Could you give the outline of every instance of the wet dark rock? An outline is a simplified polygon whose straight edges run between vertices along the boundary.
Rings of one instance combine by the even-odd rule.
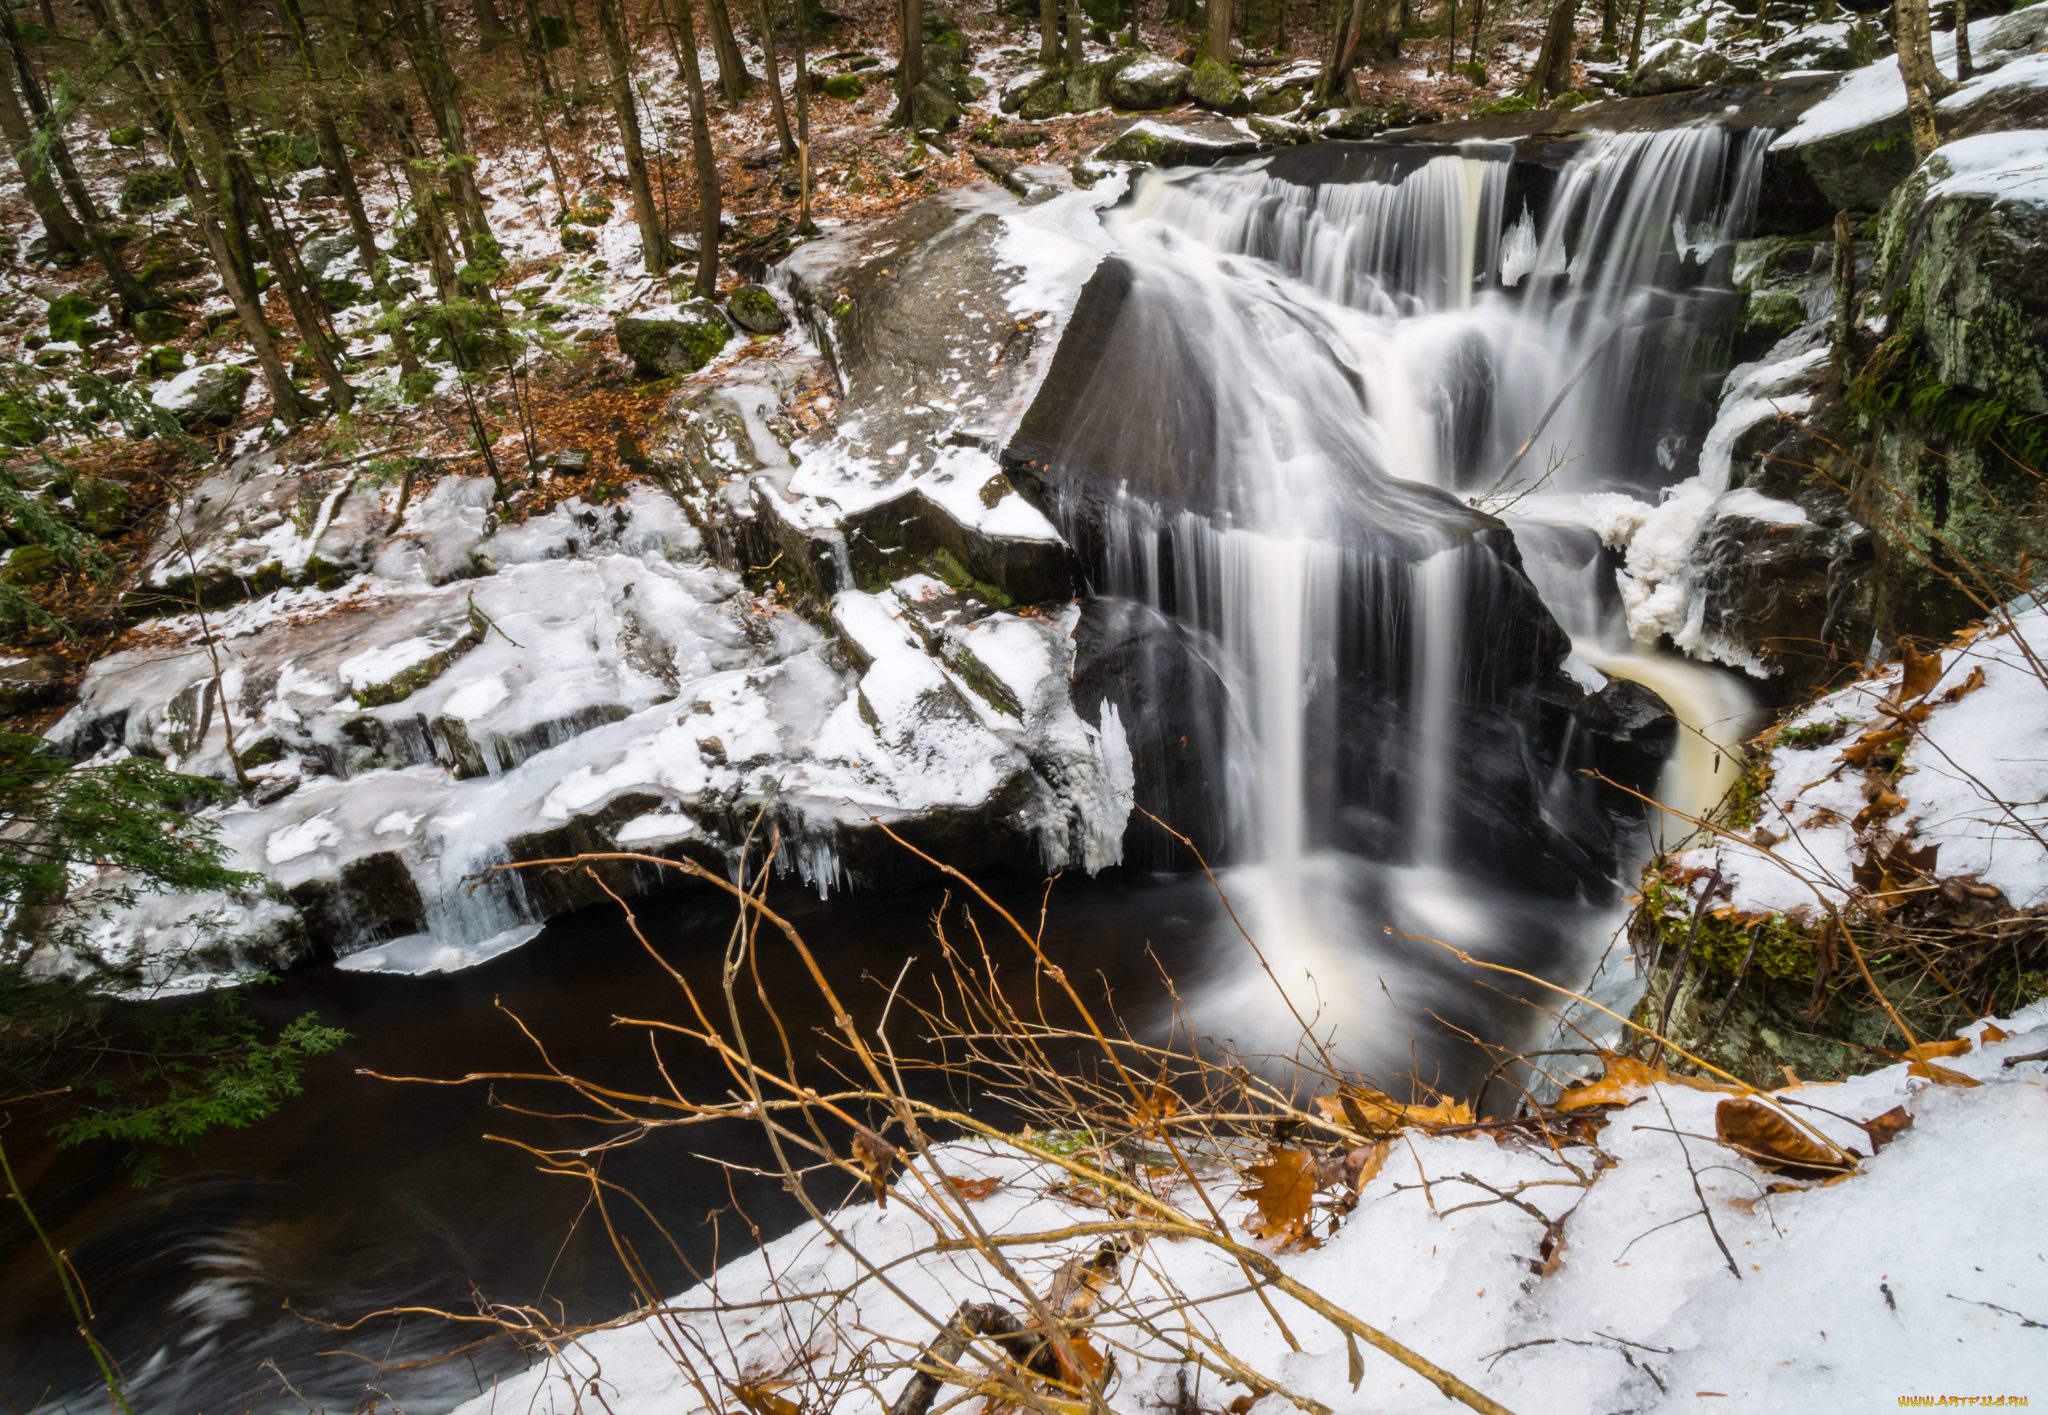
[[[1224,736],[1228,715],[1228,693],[1216,663],[1216,647],[1187,626],[1134,601],[1105,598],[1085,600],[1075,635],[1076,655],[1071,696],[1084,719],[1099,727],[1105,702],[1115,709],[1133,755],[1136,804],[1193,841],[1202,856],[1215,863],[1226,859],[1229,847]],[[1124,864],[1137,869],[1184,869],[1197,867],[1194,855],[1154,824],[1135,814],[1125,836]]]
[[[427,909],[412,875],[399,855],[388,851],[361,856],[346,863],[335,877],[305,881],[289,891],[291,899],[300,911],[308,936],[331,956],[343,956],[382,941],[424,931]]]
[[[1755,66],[1730,57],[1713,48],[1674,38],[1652,48],[1628,82],[1628,91],[1635,96],[1654,96],[1718,85],[1753,83],[1763,76]]]
[[[0,662],[0,717],[10,717],[65,701],[71,694],[69,667],[64,661],[48,655],[37,655]]]

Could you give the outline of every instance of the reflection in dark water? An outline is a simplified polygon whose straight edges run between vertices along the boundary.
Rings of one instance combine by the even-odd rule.
[[[345,1333],[324,1328],[397,1305],[472,1310],[481,1302],[535,1304],[568,1319],[602,1319],[627,1309],[635,1297],[580,1182],[541,1174],[534,1157],[487,1134],[541,1146],[591,1143],[598,1128],[513,1109],[567,1110],[562,1092],[519,1081],[460,1087],[399,1085],[358,1075],[358,1069],[427,1077],[535,1069],[536,1055],[508,1013],[525,1022],[561,1069],[631,1090],[659,1087],[645,1029],[613,1026],[614,1016],[688,1020],[687,1001],[607,909],[558,920],[536,942],[468,972],[417,978],[307,970],[252,994],[252,1007],[273,1025],[311,1009],[355,1035],[349,1046],[309,1068],[306,1093],[256,1129],[214,1137],[150,1190],[134,1191],[111,1150],[44,1152],[19,1126],[9,1141],[40,1213],[85,1278],[100,1326],[144,1412],[337,1409],[394,1401],[411,1413],[446,1409],[520,1356],[499,1350],[408,1368],[458,1347],[466,1334],[429,1316],[373,1320]],[[1236,962],[1215,956],[1221,911],[1206,880],[1184,877],[1059,881],[1051,895],[1047,950],[1097,1000],[1107,993],[1134,1030],[1159,1032],[1168,1020],[1162,969],[1192,997],[1209,990],[1199,958],[1234,979]],[[764,1167],[769,1157],[757,1130],[669,1129],[603,1159],[603,1175],[640,1197],[682,1250],[671,1251],[646,1219],[621,1215],[620,1224],[664,1292],[680,1290],[703,1268],[796,1224],[801,1211],[778,1183],[709,1161]],[[107,1404],[44,1260],[16,1214],[0,1228],[0,1393],[17,1409],[104,1411]],[[793,891],[777,896],[849,1003],[872,1019],[908,953],[907,995],[932,996],[938,891],[820,901]],[[1498,1038],[1529,1024],[1434,951],[1383,939],[1379,919],[1360,916],[1353,960],[1383,953],[1387,965],[1317,980],[1323,991],[1373,988],[1383,972],[1416,1035],[1423,1074],[1447,1086],[1474,1080],[1477,1055],[1434,1024],[1426,1011]],[[711,1006],[732,915],[724,903],[689,895],[639,906],[645,932]],[[826,1015],[785,944],[766,939],[761,966],[801,1056],[839,1060]],[[723,1097],[730,1079],[693,1043],[668,1038],[661,1053],[678,1085],[698,1099]],[[1557,957],[1575,925],[1555,918],[1517,951],[1526,967]],[[998,893],[1035,923],[1041,884],[1016,878]],[[984,935],[1016,978],[1023,958],[982,913]],[[909,1009],[898,1009],[891,1031],[899,1048],[913,1040]],[[1228,1036],[1229,1017],[1205,1017],[1200,1029]]]

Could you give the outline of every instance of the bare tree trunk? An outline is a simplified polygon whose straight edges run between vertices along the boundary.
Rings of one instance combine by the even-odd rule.
[[[449,235],[441,206],[442,194],[426,177],[431,166],[411,120],[406,101],[394,85],[388,85],[384,116],[399,154],[398,168],[402,171],[420,242],[426,254],[438,297],[445,303],[458,295]],[[370,41],[363,46],[374,68],[388,80],[395,78],[395,70],[380,38],[372,29]]]
[[[67,195],[78,218],[74,230],[103,267],[128,318],[144,310],[162,307],[167,302],[148,293],[133,276],[105,231],[103,219],[76,170],[59,125],[43,93],[11,8],[0,2],[0,30],[13,59],[23,99],[41,140],[48,166]]]
[[[515,37],[495,4],[495,0],[474,0],[474,14],[478,31],[479,49],[487,53]]]
[[[1039,57],[1040,65],[1045,68],[1053,68],[1059,64],[1061,47],[1060,20],[1061,7],[1060,0],[1040,0],[1040,19],[1041,27]]]
[[[1324,104],[1332,102],[1341,90],[1363,25],[1365,0],[1352,0],[1347,11],[1339,11],[1343,16],[1333,40],[1330,59],[1317,88],[1317,102]]]
[[[725,0],[705,0],[706,16],[719,69],[718,90],[722,99],[729,104],[737,104],[747,98],[751,89],[751,80],[735,35]]]
[[[1524,87],[1524,94],[1532,100],[1552,98],[1569,87],[1577,0],[1557,0],[1550,13],[1544,42],[1537,61]]]
[[[322,69],[297,0],[279,0],[280,9],[300,49],[303,69],[314,97],[316,134],[324,167],[334,179],[344,205],[363,266],[373,295],[388,314],[399,306],[389,282],[389,263],[377,245],[372,227],[328,98]],[[399,361],[402,387],[411,388],[421,379],[422,371],[408,332],[400,321],[392,320],[392,344]]]
[[[785,160],[796,155],[798,150],[789,125],[779,71],[779,63],[767,0],[755,0],[755,19],[760,33],[770,97],[770,107],[777,134],[780,152]]]
[[[4,136],[23,179],[29,199],[43,223],[49,248],[82,256],[90,254],[91,248],[87,235],[72,214],[51,179],[48,167],[31,150],[33,135],[11,83],[0,74],[0,136]]]
[[[1649,0],[1639,0],[1633,22],[1627,61],[1628,68],[1633,71],[1640,65],[1642,40],[1645,27]]]
[[[898,0],[899,26],[899,75],[900,101],[895,120],[913,135],[918,129],[916,113],[916,94],[923,81],[922,64],[922,0]]]
[[[1620,0],[1602,0],[1600,45],[1611,56],[1618,47],[1619,39],[1618,32],[1619,22]],[[1766,0],[1759,0],[1760,9]]]
[[[624,32],[624,22],[616,0],[597,0],[597,16],[611,71],[611,87],[636,218],[643,244],[643,262],[648,273],[660,275],[670,263],[669,245],[647,173],[631,73],[631,60]]]
[[[301,335],[301,351],[307,356],[329,393],[332,408],[338,412],[347,412],[355,402],[355,392],[341,372],[333,340],[322,321],[320,302],[311,288],[298,259],[294,234],[274,219],[268,204],[259,196],[253,207],[259,231],[270,253],[274,281],[284,297]],[[238,154],[229,160],[239,165],[245,160]]]
[[[1845,210],[1836,214],[1833,225],[1834,240],[1831,279],[1835,307],[1830,323],[1832,362],[1837,382],[1846,383],[1848,374],[1849,338],[1853,322],[1852,313],[1855,273],[1853,236],[1848,214]]]
[[[694,290],[699,297],[712,298],[716,296],[722,189],[708,122],[705,93],[699,64],[690,0],[676,0],[682,31],[686,86],[689,98],[692,143],[699,210],[699,260]],[[802,76],[798,75],[801,95]]]
[[[190,207],[190,213],[213,257],[224,288],[261,369],[271,397],[274,415],[289,425],[303,420],[310,409],[293,384],[270,333],[258,296],[224,234],[217,203],[193,159],[208,151],[199,139],[204,129],[194,121],[191,93],[175,80],[165,81],[150,72],[144,35],[155,33],[158,27],[139,18],[129,8],[129,0],[87,0],[88,7],[126,51],[125,62],[157,125],[174,147],[173,164]]]
[[[531,33],[530,41],[521,47],[530,54],[542,93],[551,100],[554,96],[551,51],[546,32],[536,0],[524,0],[524,7]]]
[[[414,74],[421,87],[444,153],[447,186],[455,202],[457,227],[466,257],[473,262],[495,258],[497,248],[474,177],[474,159],[469,149],[460,105],[459,80],[449,63],[434,0],[402,0],[398,7],[401,36],[412,58]]]
[[[1934,106],[1945,79],[1933,63],[1930,32],[1927,27],[1927,0],[1894,0],[1894,34],[1902,79],[1906,90],[1908,119],[1917,158],[1923,162],[1940,144]]]
[[[798,0],[795,15],[796,44],[795,75],[799,177],[799,232],[806,236],[815,234],[817,229],[812,220],[811,207],[813,184],[812,148],[810,144],[806,0]]]
[[[1087,27],[1087,18],[1079,0],[1067,0],[1065,43],[1066,60],[1069,71],[1077,71],[1085,61],[1085,40]]]
[[[587,102],[591,86],[588,74],[585,39],[576,7],[576,0],[561,0],[564,18],[570,31],[570,46],[575,78],[572,90],[572,99],[578,103]]]
[[[1966,82],[1973,75],[1974,65],[1968,30],[1967,0],[1954,0],[1956,78],[1958,83]]]
[[[1229,64],[1234,0],[1208,0],[1208,21],[1206,39],[1206,53],[1225,65]]]

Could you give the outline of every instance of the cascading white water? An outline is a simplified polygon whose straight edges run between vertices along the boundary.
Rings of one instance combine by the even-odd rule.
[[[1109,223],[1132,283],[1124,320],[1151,321],[1188,372],[1186,397],[1215,440],[1186,472],[1207,507],[1167,513],[1136,496],[1121,504],[1098,590],[1146,599],[1214,635],[1226,667],[1234,895],[1300,1013],[1320,1011],[1361,1054],[1376,1052],[1359,968],[1400,975],[1396,959],[1371,956],[1379,922],[1493,950],[1514,904],[1459,863],[1460,767],[1472,718],[1473,642],[1488,629],[1471,587],[1489,557],[1451,510],[1382,496],[1388,481],[1520,499],[1509,525],[1587,540],[1580,493],[1671,484],[1692,470],[1669,371],[1689,357],[1705,289],[1752,218],[1765,135],[1705,127],[1594,138],[1560,175],[1540,228],[1524,213],[1503,233],[1508,150],[1476,146],[1419,160],[1390,155],[1378,181],[1289,182],[1264,163],[1149,176]],[[1369,560],[1401,565],[1398,591],[1362,615],[1405,681],[1405,783],[1378,806],[1400,823],[1387,872],[1335,847],[1327,786],[1340,756],[1333,683],[1344,671],[1335,639],[1357,611],[1343,596]],[[1569,573],[1532,561],[1528,572],[1583,656],[1661,689],[1682,720],[1725,737],[1740,704],[1722,679],[1681,667],[1631,669],[1591,549]],[[1248,1017],[1269,987],[1241,978],[1212,999],[1239,1040],[1287,1036],[1292,1016]],[[1171,556],[1173,586],[1161,585],[1160,555]],[[1493,486],[1523,444],[1528,455]],[[1381,540],[1360,548],[1357,524]]]

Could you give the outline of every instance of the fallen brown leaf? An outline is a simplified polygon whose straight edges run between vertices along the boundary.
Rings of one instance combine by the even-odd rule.
[[[1953,703],[1970,693],[1982,687],[1984,683],[1984,676],[1982,666],[1973,668],[1962,683],[1950,688],[1940,695],[1939,701],[1945,704]]]
[[[1899,699],[1902,703],[1921,697],[1938,682],[1942,671],[1942,660],[1938,651],[1922,655],[1916,654],[1909,648],[1901,648],[1903,668]]]
[[[1719,1140],[1768,1170],[1797,1178],[1825,1178],[1854,1170],[1854,1159],[1816,1141],[1775,1108],[1748,1096],[1721,1101],[1716,1109],[1716,1129]]]
[[[1908,1065],[1908,1075],[1930,1080],[1939,1085],[1960,1088],[1974,1088],[1980,1086],[1981,1082],[1962,1073],[1930,1061],[1915,1060]]]
[[[1249,1231],[1284,1244],[1311,1240],[1308,1233],[1308,1223],[1315,1192],[1315,1158],[1305,1150],[1272,1148],[1264,1162],[1247,1167],[1246,1174],[1254,1183],[1245,1192],[1257,1206],[1259,1214],[1245,1225]]]
[[[966,1199],[976,1201],[987,1199],[1003,1182],[997,1177],[989,1176],[975,1179],[954,1179],[954,1185]]]
[[[1653,1067],[1638,1059],[1602,1050],[1599,1054],[1605,1073],[1599,1081],[1566,1090],[1557,1102],[1557,1109],[1568,1111],[1604,1104],[1626,1104],[1634,1098],[1632,1092],[1653,1084],[1667,1083],[1702,1091],[1736,1094],[1736,1088],[1690,1076],[1673,1074],[1661,1062]]]
[[[855,1126],[851,1148],[871,1187],[879,1207],[885,1208],[888,1185],[900,1156],[899,1149],[865,1126]]]
[[[2009,1039],[2010,1034],[1994,1024],[1986,1022],[1980,1037],[1981,1044],[1990,1045]]]
[[[1900,1105],[1866,1121],[1859,1122],[1870,1142],[1873,1153],[1879,1152],[1913,1124],[1913,1116]]]

